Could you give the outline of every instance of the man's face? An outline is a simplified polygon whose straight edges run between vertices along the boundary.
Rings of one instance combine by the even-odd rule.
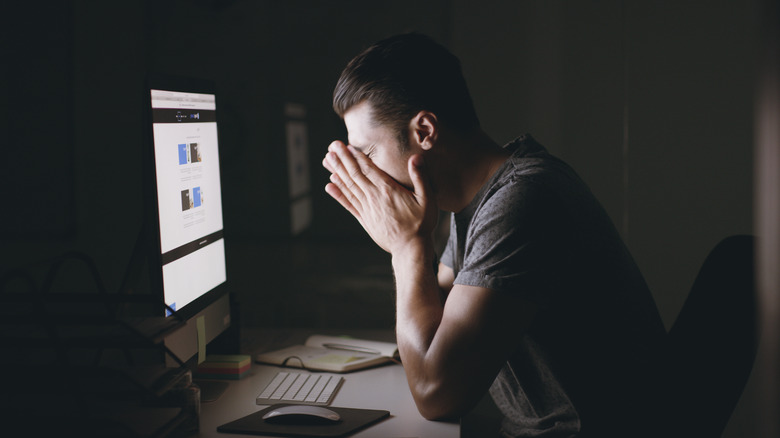
[[[374,121],[370,104],[366,101],[354,106],[344,113],[344,120],[348,133],[348,140],[350,145],[367,155],[377,167],[385,172],[400,184],[411,190],[413,186],[408,171],[407,163],[412,151],[408,148],[402,148],[396,133],[386,126],[378,124]]]

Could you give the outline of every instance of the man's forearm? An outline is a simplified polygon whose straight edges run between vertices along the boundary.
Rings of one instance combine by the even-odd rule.
[[[421,239],[393,254],[392,261],[395,275],[397,292],[397,322],[396,327],[398,346],[405,369],[410,388],[420,411],[427,418],[441,417],[440,412],[431,409],[432,402],[440,388],[442,374],[438,368],[441,364],[441,358],[436,358],[432,347],[443,313],[443,305],[437,280],[433,267],[435,256],[432,243],[425,239]]]

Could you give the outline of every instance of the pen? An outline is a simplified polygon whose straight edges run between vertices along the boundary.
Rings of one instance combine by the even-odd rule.
[[[325,343],[322,344],[325,348],[341,350],[351,351],[369,354],[381,354],[381,352],[374,349],[356,346],[342,344],[332,343]]]

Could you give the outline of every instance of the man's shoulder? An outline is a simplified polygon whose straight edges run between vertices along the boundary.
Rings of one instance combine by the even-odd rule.
[[[536,141],[530,134],[523,134],[504,146],[512,153],[506,164],[503,174],[504,183],[511,182],[541,186],[555,190],[556,187],[566,189],[576,186],[581,186],[583,183],[576,171],[567,163],[547,150],[545,146]]]
[[[548,150],[530,134],[526,133],[521,135],[504,145],[504,149],[513,151],[513,156],[538,157],[549,155]]]
[[[526,175],[554,171],[563,164],[560,160],[551,154],[543,145],[538,142],[528,133],[518,137],[504,146],[506,150],[512,152],[504,169],[505,175]]]

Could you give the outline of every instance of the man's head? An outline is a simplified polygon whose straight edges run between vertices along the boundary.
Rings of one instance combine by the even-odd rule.
[[[352,60],[343,71],[334,91],[333,108],[342,118],[347,111],[360,103],[367,102],[371,108],[373,121],[388,128],[395,133],[402,147],[408,145],[408,124],[419,111],[429,111],[435,114],[441,124],[455,131],[468,131],[479,127],[479,122],[457,58],[445,48],[424,35],[412,33],[399,35],[385,39],[368,48]]]

